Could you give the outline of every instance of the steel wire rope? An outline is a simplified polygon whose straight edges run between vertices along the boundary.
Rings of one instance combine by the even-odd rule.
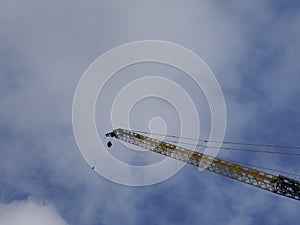
[[[217,141],[211,141],[203,139],[200,139],[181,137],[173,135],[167,135],[156,133],[147,132],[143,131],[131,130],[131,132],[146,134],[150,134],[154,135],[180,139],[190,140],[197,141],[204,143],[214,143],[243,145],[258,147],[279,148],[284,148],[289,149],[300,150],[300,147],[296,146],[272,145],[270,144],[256,144],[237,142],[233,142],[223,141],[225,142]],[[300,153],[282,152],[265,150],[247,149],[242,148],[224,147],[220,147],[221,150],[226,150],[243,151],[257,153],[261,153],[278,154],[285,155],[300,156]],[[232,160],[228,160],[228,161],[233,163],[237,163],[243,166],[249,166],[253,168],[264,169],[264,170],[276,172],[280,174],[284,174],[289,176],[290,178],[295,177],[300,178],[300,174],[293,173],[287,172],[280,170],[256,165]],[[163,141],[179,144],[183,144],[201,147],[206,148],[217,148],[219,147],[205,145],[201,144],[196,144],[196,145],[191,143],[173,140],[165,140]]]
[[[183,139],[187,140],[198,141],[206,143],[219,143],[224,144],[241,145],[254,146],[259,147],[278,148],[292,149],[296,150],[300,150],[300,148],[299,146],[295,146],[277,145],[268,144],[254,143],[235,142],[227,141],[222,141],[210,140],[193,138],[181,137],[174,135],[166,135],[157,133],[147,132],[145,131],[131,130],[131,132],[139,133],[156,135],[159,136],[163,136],[172,138]]]

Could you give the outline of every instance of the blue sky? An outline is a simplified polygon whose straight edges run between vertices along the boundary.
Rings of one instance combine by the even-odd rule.
[[[249,225],[256,224],[298,224],[300,206],[298,202],[239,183],[208,172],[200,172],[195,168],[187,166],[169,180],[149,187],[135,188],[115,184],[94,173],[85,162],[78,151],[72,129],[72,103],[75,90],[81,76],[88,66],[99,56],[118,45],[137,40],[152,39],[171,41],[187,47],[203,58],[214,72],[222,88],[226,102],[228,114],[226,140],[294,145],[300,145],[299,132],[300,58],[300,4],[296,1],[246,1],[229,1],[222,3],[215,1],[125,1],[37,1],[5,0],[0,3],[0,131],[1,146],[0,151],[0,224],[44,224],[56,225],[65,224],[213,224]],[[221,152],[219,156],[271,167],[300,174],[299,159],[266,155],[246,155]],[[183,86],[189,89],[192,97],[196,100],[199,93],[189,81],[184,81]],[[105,118],[100,118],[99,123],[107,123]],[[115,79],[116,88],[122,83]],[[106,131],[106,125],[99,129]]]

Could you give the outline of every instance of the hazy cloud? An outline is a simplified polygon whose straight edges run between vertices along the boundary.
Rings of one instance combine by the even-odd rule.
[[[221,3],[214,1],[57,1],[0,1],[0,134],[1,146],[0,169],[1,173],[0,186],[0,224],[5,224],[9,221],[45,224],[41,219],[52,224],[188,224],[192,223],[217,224],[221,221],[226,224],[298,224],[299,203],[288,200],[206,172],[201,173],[191,167],[186,167],[174,177],[162,184],[144,188],[129,188],[112,183],[95,174],[85,163],[77,149],[72,131],[71,117],[72,101],[76,86],[83,72],[94,59],[108,50],[122,43],[146,39],[159,39],[176,42],[189,48],[205,59],[216,75],[223,89],[228,109],[228,121],[227,138],[233,140],[245,140],[251,142],[270,142],[299,143],[299,64],[299,8],[280,7],[286,11],[282,12],[269,1],[263,3],[259,1]],[[242,160],[249,160],[283,168],[295,169],[299,161],[288,159],[285,164],[276,158],[272,160],[269,156],[255,157],[238,156],[221,153]],[[182,86],[187,88],[193,99],[199,100],[199,91],[189,81],[178,79]],[[115,79],[112,88],[122,87],[124,80]],[[27,198],[33,198],[38,202],[50,202],[54,205],[34,203]],[[109,110],[100,104],[99,108],[109,115]],[[202,104],[197,102],[199,109]]]
[[[61,217],[53,206],[37,204],[29,201],[22,202],[13,202],[9,204],[0,204],[0,225],[21,225],[23,224],[38,225],[42,224],[47,225],[65,225],[67,224]]]

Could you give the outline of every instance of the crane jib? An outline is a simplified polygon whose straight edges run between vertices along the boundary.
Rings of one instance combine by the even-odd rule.
[[[121,128],[113,130],[112,132],[106,134],[107,137],[115,138],[146,149],[175,159],[184,162],[233,179],[271,192],[291,198],[296,200],[300,200],[300,182],[296,180],[280,175],[276,175],[239,164],[215,157],[210,156],[199,152],[190,150],[165,142],[152,138],[133,132]]]

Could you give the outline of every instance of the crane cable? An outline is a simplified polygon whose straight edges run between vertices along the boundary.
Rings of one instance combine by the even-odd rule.
[[[239,164],[244,166],[248,166],[254,168],[267,170],[268,171],[277,172],[277,173],[286,175],[291,178],[298,177],[296,178],[300,178],[300,174],[292,173],[276,169],[260,166],[248,163],[246,163],[238,161],[232,160],[227,160],[230,162]]]
[[[219,149],[224,150],[241,151],[253,153],[263,153],[276,154],[287,155],[300,156],[300,153],[283,152],[277,151],[260,150],[252,149],[239,148],[227,147],[219,147],[211,146],[200,144],[195,144],[195,145],[191,143],[183,142],[178,141],[178,142],[171,140],[167,140],[167,142],[177,143],[179,144],[183,144],[187,145],[200,147],[207,148]]]
[[[179,144],[183,144],[197,147],[210,148],[232,151],[241,151],[253,153],[263,153],[276,154],[285,155],[296,156],[300,156],[300,153],[289,152],[283,151],[275,151],[266,150],[248,149],[244,148],[228,147],[218,147],[206,145],[205,146],[204,143],[214,143],[236,145],[240,145],[256,147],[278,148],[283,149],[287,149],[300,150],[300,147],[296,146],[273,145],[269,144],[256,144],[239,142],[219,141],[211,141],[209,140],[192,138],[180,137],[173,135],[167,135],[142,131],[132,130],[132,132],[162,136],[172,138],[182,139],[194,141],[202,142],[203,144],[195,144],[190,143],[181,141],[171,140],[167,140],[165,141]]]
[[[204,143],[217,143],[221,144],[240,145],[256,147],[260,147],[275,148],[287,149],[300,150],[300,147],[296,146],[273,145],[269,144],[256,144],[239,142],[219,141],[213,141],[202,139],[191,138],[175,136],[175,135],[167,135],[162,134],[143,131],[131,130],[132,132],[150,135],[154,135],[172,138],[190,140],[201,142],[203,143],[201,144],[196,144],[196,145],[191,143],[173,140],[167,140],[165,141],[170,142],[178,144],[178,143],[207,148],[214,148],[218,149],[218,148],[219,147],[204,145]],[[243,148],[223,147],[221,146],[219,149],[224,150],[229,150],[242,151],[256,153],[261,153],[278,154],[287,155],[300,156],[300,153],[283,152],[275,151],[264,150],[248,149]],[[228,160],[228,161],[242,165],[265,170],[287,175],[292,178],[296,177],[300,178],[300,174],[292,173],[287,172],[276,169],[264,167],[242,162],[232,160]]]

